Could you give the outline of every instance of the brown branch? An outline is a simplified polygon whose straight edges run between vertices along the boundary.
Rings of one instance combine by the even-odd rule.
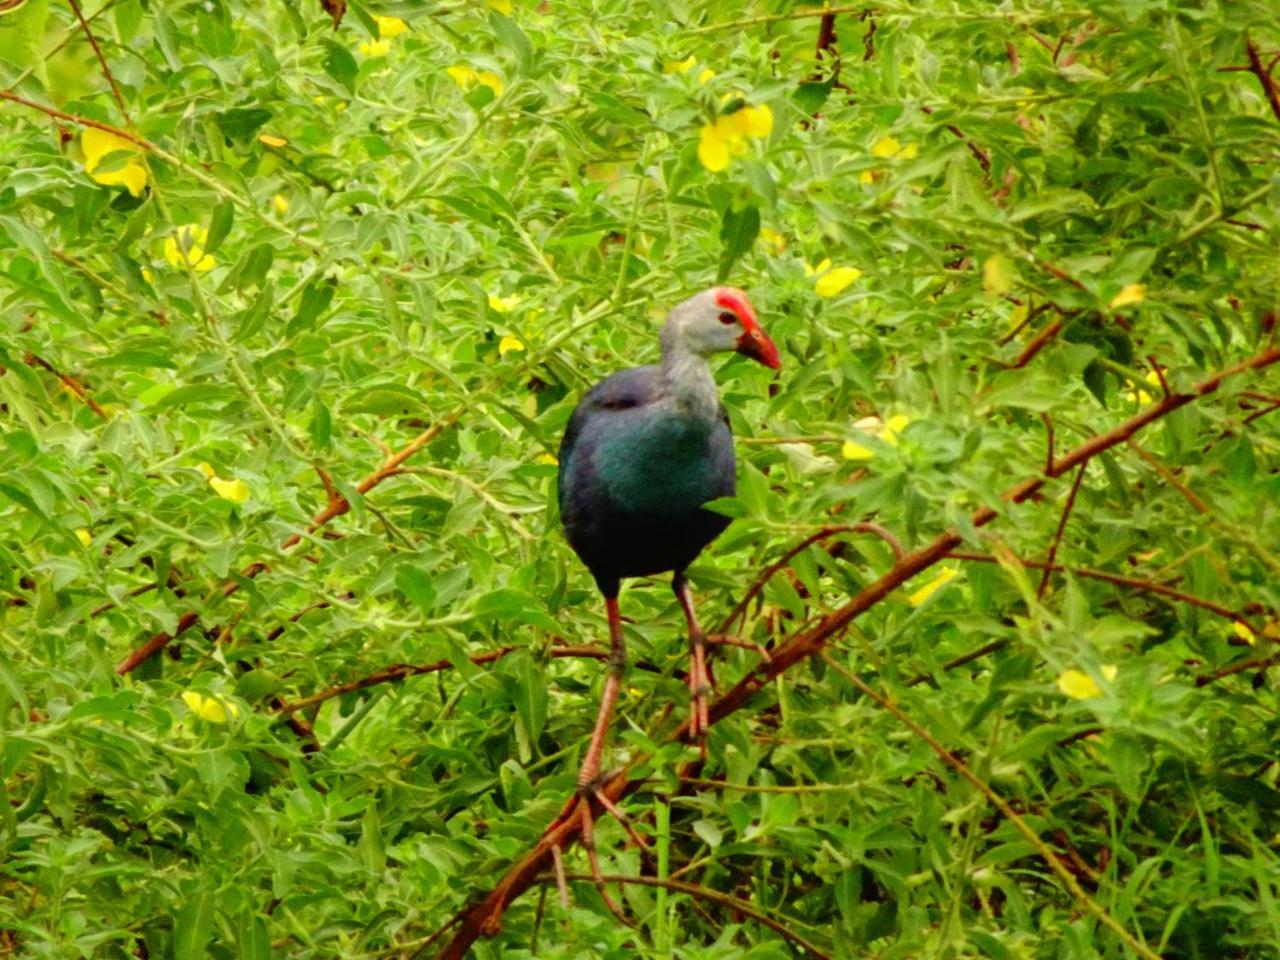
[[[785,553],[779,560],[767,567],[748,589],[741,599],[724,619],[715,633],[723,634],[729,630],[732,624],[739,616],[744,614],[751,601],[758,595],[773,576],[788,565],[791,560],[813,544],[839,534],[853,532],[870,533],[879,537],[889,545],[896,558],[900,559],[905,554],[901,544],[892,534],[877,524],[865,522],[856,524],[825,527],[806,538]]]
[[[1049,324],[1033,339],[1016,359],[1007,365],[1007,369],[1020,369],[1024,367],[1061,331],[1063,322],[1060,316]]]
[[[1275,81],[1266,67],[1262,64],[1260,54],[1251,39],[1246,38],[1246,52],[1249,62],[1249,70],[1254,74],[1261,86],[1264,94],[1276,118],[1280,121],[1280,94]]]
[[[1202,687],[1228,676],[1254,669],[1264,671],[1274,665],[1280,663],[1280,653],[1267,657],[1263,657],[1231,664],[1212,673],[1196,676],[1196,687]]]
[[[110,87],[121,112],[127,123],[132,126],[133,122],[129,114],[120,90],[97,41],[76,0],[68,0],[83,31],[99,62],[104,76]]]
[[[8,100],[29,107],[52,117],[80,125],[95,128],[115,135],[131,142],[148,152],[156,152],[160,149],[153,143],[138,135],[121,128],[89,118],[64,112],[21,96],[10,91],[0,91],[0,99]]]
[[[1082,463],[1077,471],[1076,477],[1072,485],[1062,512],[1048,553],[1041,580],[1037,590],[1037,600],[1042,599],[1047,588],[1051,577],[1053,564],[1067,523],[1072,510],[1087,467],[1087,463]]]
[[[830,960],[830,955],[813,944],[797,933],[747,901],[703,886],[672,879],[663,881],[656,877],[617,875],[605,875],[601,878],[606,883],[629,884],[663,888],[712,902],[748,916],[799,946],[820,960]],[[595,882],[595,878],[588,874],[564,874],[567,880]],[[557,882],[555,876],[544,876],[536,879],[539,884],[553,884]]]
[[[1213,512],[1209,505],[1176,476],[1165,464],[1132,439],[1127,439],[1128,445],[1168,483],[1192,505],[1199,513],[1210,516]]]
[[[950,528],[928,545],[898,559],[890,569],[837,610],[822,617],[813,627],[796,634],[770,653],[771,659],[758,665],[711,706],[709,720],[713,724],[744,708],[762,688],[792,667],[823,651],[828,640],[840,634],[853,620],[879,603],[913,576],[941,561],[964,542],[960,532]],[[551,864],[553,847],[563,849],[579,838],[581,818],[558,816],[534,847],[501,878],[488,895],[464,908],[458,930],[438,955],[439,960],[463,960],[477,938],[498,932],[506,906],[528,889]],[[1063,475],[1125,440],[1147,425],[1200,398],[1214,393],[1227,378],[1280,363],[1280,347],[1272,346],[1239,363],[1212,374],[1187,392],[1166,397],[1105,433],[1095,435],[1058,460],[1052,474],[1030,477],[1004,491],[1002,499],[1010,503],[1022,503],[1037,494],[1049,480]],[[600,789],[614,805],[644,783],[631,775],[647,758],[641,754],[606,781]],[[969,521],[973,527],[984,527],[1000,515],[986,505],[973,513]],[[671,732],[670,739],[682,741],[688,737],[688,720]],[[576,793],[567,803],[578,803]]]
[[[454,665],[452,660],[443,659],[430,663],[417,665],[407,664],[396,664],[383,670],[356,680],[337,685],[291,702],[283,702],[274,710],[278,715],[285,716],[345,694],[381,684],[398,682],[406,678],[451,669]],[[610,655],[609,649],[592,645],[573,646],[566,645],[549,648],[548,655],[554,658],[582,658],[606,660]],[[519,645],[508,645],[495,650],[469,655],[468,659],[474,664],[479,665],[497,661],[514,652],[526,648]]]
[[[952,659],[942,665],[942,672],[948,672],[1003,648],[1008,645],[1008,640],[996,640]],[[915,686],[933,679],[933,673],[920,673],[906,681],[906,687]],[[965,559],[961,555],[954,553],[949,556]],[[985,558],[997,563],[996,557]]]
[[[1013,339],[1033,320],[1053,305],[1049,303],[1043,303],[1030,309],[1025,317],[1011,330],[997,339],[997,344],[1001,346],[1005,345]],[[1021,305],[1020,301],[1014,299],[1013,302]]]
[[[24,357],[24,362],[29,366],[39,366],[55,376],[64,386],[86,405],[99,417],[105,420],[110,418],[105,410],[93,399],[76,379],[59,371],[43,358],[31,352],[27,352]]]
[[[1052,572],[1067,572],[1079,577],[1098,580],[1144,592],[1158,594],[1214,613],[1226,619],[1243,623],[1256,633],[1258,632],[1245,614],[1220,604],[1154,581],[1109,572],[1086,567],[1072,567],[1019,558],[1018,562],[1024,567]],[[956,550],[948,554],[949,558],[975,562],[998,563],[998,558],[990,555],[966,551]]]

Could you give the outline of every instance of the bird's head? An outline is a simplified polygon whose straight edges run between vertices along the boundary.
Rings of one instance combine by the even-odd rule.
[[[755,312],[745,292],[735,287],[719,286],[702,291],[679,304],[670,312],[664,337],[674,337],[686,349],[704,357],[721,352],[738,352],[774,370],[780,369],[780,358],[776,346],[759,325]]]

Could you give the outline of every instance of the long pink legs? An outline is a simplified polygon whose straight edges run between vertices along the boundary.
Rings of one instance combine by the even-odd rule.
[[[625,645],[616,597],[605,597],[610,637],[610,649],[604,688],[595,726],[579,773],[577,801],[571,804],[559,822],[575,816],[580,818],[582,842],[587,852],[592,873],[599,891],[609,909],[624,922],[629,922],[605,889],[602,873],[594,843],[594,815],[591,808],[593,799],[622,823],[638,847],[648,846],[636,831],[630,819],[602,790],[600,780],[603,750],[611,724],[613,710],[620,691],[626,664]],[[562,905],[568,907],[568,895],[564,875],[562,851],[558,845],[551,847]]]
[[[674,575],[672,586],[686,618],[689,635],[691,661],[688,676],[691,699],[690,737],[699,742],[702,757],[704,761],[707,755],[706,738],[709,728],[709,695],[713,689],[711,678],[707,664],[705,636],[697,620],[688,583],[682,571]]]

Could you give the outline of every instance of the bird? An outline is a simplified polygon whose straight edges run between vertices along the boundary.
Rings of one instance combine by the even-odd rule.
[[[661,363],[620,370],[597,384],[583,396],[570,417],[559,449],[557,487],[560,516],[569,544],[588,569],[604,599],[609,635],[607,671],[595,725],[579,772],[578,791],[561,817],[581,816],[582,839],[602,894],[604,890],[594,849],[591,804],[593,798],[623,823],[639,845],[644,845],[623,813],[602,793],[600,776],[604,747],[625,670],[626,658],[618,601],[622,579],[672,572],[672,588],[684,614],[689,635],[691,661],[687,681],[691,698],[690,737],[700,742],[704,757],[710,683],[705,654],[705,638],[695,614],[685,568],[728,526],[729,518],[703,508],[706,502],[735,493],[735,456],[727,413],[719,398],[708,360],[718,353],[737,352],[775,371],[782,365],[777,347],[761,327],[745,291],[720,285],[695,294],[671,309],[660,334]],[[563,878],[561,851],[553,847],[558,878]],[[562,900],[567,900],[563,879],[559,880]]]

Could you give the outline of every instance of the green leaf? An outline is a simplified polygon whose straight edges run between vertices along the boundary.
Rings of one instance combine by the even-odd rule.
[[[234,108],[214,113],[214,119],[224,136],[231,140],[246,140],[252,137],[254,133],[272,118],[274,112],[264,108]]]
[[[234,205],[230,200],[225,200],[215,207],[210,217],[207,236],[204,249],[207,254],[212,254],[217,250],[230,232],[234,219]]]
[[[342,45],[327,39],[324,43],[326,50],[326,54],[321,63],[326,73],[347,90],[350,94],[355,94],[355,81],[359,71],[359,67],[351,53]]]
[[[754,204],[750,204],[741,209],[731,206],[726,208],[722,216],[720,234],[722,249],[716,282],[724,282],[729,276],[736,261],[749,251],[759,233],[760,227],[759,208]]]
[[[431,576],[427,571],[414,566],[401,564],[397,569],[395,576],[395,585],[405,597],[418,606],[423,613],[428,614],[433,610],[436,604],[436,593]]]

